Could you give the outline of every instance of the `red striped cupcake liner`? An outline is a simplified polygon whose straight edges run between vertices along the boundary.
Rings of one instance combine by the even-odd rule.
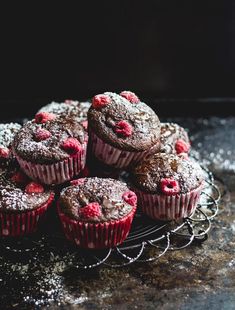
[[[121,219],[114,221],[107,222],[103,223],[93,223],[83,222],[76,220],[71,219],[62,212],[60,207],[58,203],[57,208],[58,212],[63,229],[65,235],[67,239],[74,243],[78,246],[83,248],[94,249],[112,248],[120,244],[125,240],[129,233],[133,219],[137,207],[133,207],[132,211],[127,215]]]
[[[17,213],[15,212],[4,212],[0,211],[0,237],[18,237],[33,233],[37,230],[38,226],[43,219],[47,210],[53,202],[54,198],[54,194],[51,194],[50,197],[46,203],[36,209],[32,210],[25,211]]]
[[[23,159],[16,154],[15,155],[19,164],[24,172],[32,179],[44,184],[50,185],[55,184],[61,184],[65,182],[70,180],[79,175],[80,172],[85,168],[86,160],[87,142],[82,145],[82,150],[76,154],[71,156],[67,159],[56,163],[47,165],[45,164],[38,164],[32,163]]]
[[[147,156],[155,152],[159,147],[160,143],[158,143],[149,149],[144,151],[132,152],[134,151],[124,151],[112,146],[109,144],[105,142],[100,138],[91,130],[90,129],[89,135],[91,151],[97,159],[98,159],[104,163],[115,168],[126,168],[133,164],[134,165],[141,161],[143,159]]]
[[[141,208],[143,213],[155,220],[176,220],[191,216],[195,212],[200,196],[201,192],[203,188],[203,183],[200,186],[193,190],[185,194],[179,194],[171,196],[162,195],[145,193],[137,189],[133,189],[138,197],[138,202]]]

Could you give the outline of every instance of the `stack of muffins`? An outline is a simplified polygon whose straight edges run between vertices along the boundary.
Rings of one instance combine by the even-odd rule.
[[[23,236],[37,230],[52,202],[56,200],[57,210],[66,238],[82,248],[97,249],[113,247],[123,242],[129,233],[136,209],[140,208],[142,213],[156,221],[163,220],[167,221],[182,219],[194,213],[203,187],[203,174],[199,164],[189,159],[188,155],[190,148],[189,138],[185,130],[175,123],[161,123],[155,112],[138,98],[133,92],[124,91],[119,94],[108,92],[94,96],[91,103],[68,100],[62,103],[52,102],[38,111],[33,120],[27,122],[23,127],[14,123],[0,125],[0,236],[9,237]],[[131,190],[123,181],[113,178],[89,177],[87,166],[111,167],[111,171],[128,170],[131,176],[132,184]],[[59,192],[57,200],[53,192]]]

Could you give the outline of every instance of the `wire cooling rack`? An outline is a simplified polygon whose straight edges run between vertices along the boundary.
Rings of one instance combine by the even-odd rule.
[[[151,262],[157,260],[167,252],[172,251],[179,250],[187,247],[194,242],[204,242],[208,237],[208,233],[211,228],[213,218],[217,215],[219,202],[221,198],[221,191],[214,178],[212,173],[206,168],[202,167],[204,171],[206,180],[206,184],[201,194],[200,200],[195,212],[192,216],[179,221],[163,222],[156,222],[144,216],[139,210],[135,216],[130,234],[122,244],[112,249],[102,250],[97,251],[80,249],[68,243],[61,232],[59,222],[54,221],[54,215],[52,216],[54,223],[45,228],[43,232],[31,236],[16,240],[12,240],[8,238],[1,240],[0,245],[1,252],[0,257],[0,265],[4,266],[4,262],[10,262],[38,260],[50,264],[49,257],[56,257],[56,261],[62,263],[68,267],[73,267],[79,269],[90,269],[101,265],[116,268],[126,266],[135,263]]]

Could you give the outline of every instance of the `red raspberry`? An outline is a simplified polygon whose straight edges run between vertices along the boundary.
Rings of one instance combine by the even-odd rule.
[[[74,186],[83,184],[85,180],[85,178],[78,178],[80,179],[75,179],[70,181],[70,184]]]
[[[4,147],[0,147],[0,158],[8,158],[10,154],[10,150],[8,148]]]
[[[81,124],[86,131],[88,128],[88,121],[84,121],[82,122],[81,123]]]
[[[63,149],[67,152],[72,155],[78,153],[82,148],[80,142],[75,138],[69,137],[71,138],[69,138],[64,141],[63,141],[62,145],[61,145]]]
[[[161,191],[165,194],[170,196],[175,195],[179,193],[180,189],[178,182],[172,178],[164,178],[163,180],[162,178],[160,185]]]
[[[84,207],[80,209],[80,216],[85,219],[93,218],[95,217],[99,217],[101,214],[101,206],[96,202],[92,202],[94,203],[90,203]]]
[[[128,91],[123,91],[120,93],[120,97],[121,96],[125,98],[132,103],[136,103],[140,102],[139,98],[135,95],[135,93]]]
[[[51,135],[51,134],[48,130],[40,128],[38,128],[35,134],[35,139],[38,141],[40,141],[48,139]]]
[[[41,123],[46,123],[47,121],[54,120],[56,117],[56,115],[52,113],[44,112],[40,112],[36,114],[35,117],[35,122],[38,123],[43,124]]]
[[[175,149],[177,153],[177,154],[184,153],[188,153],[190,148],[190,145],[188,143],[181,139],[180,139],[176,141],[175,145]]]
[[[136,206],[137,204],[137,198],[136,194],[132,191],[128,191],[124,193],[122,197],[126,203],[127,201],[127,203],[132,206]]]
[[[109,96],[103,94],[99,94],[99,95],[94,96],[92,100],[92,107],[94,107],[96,109],[104,107],[110,103],[111,103],[111,100]]]
[[[116,123],[115,127],[115,131],[116,133],[121,135],[125,137],[131,136],[133,131],[133,129],[131,125],[127,122],[122,120],[117,123]]]
[[[12,175],[11,180],[12,181],[15,183],[20,184],[25,184],[28,180],[27,176],[20,171],[16,172],[16,173]]]
[[[43,193],[44,191],[44,187],[40,184],[35,182],[31,182],[25,187],[25,191],[27,194],[36,193]]]

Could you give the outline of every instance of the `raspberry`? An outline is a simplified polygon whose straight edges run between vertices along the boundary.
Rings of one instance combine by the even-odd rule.
[[[84,207],[80,209],[80,216],[85,219],[93,218],[95,217],[99,217],[101,214],[101,206],[96,202],[92,202],[94,203],[90,203]]]
[[[38,128],[35,134],[35,139],[38,141],[40,141],[48,139],[51,135],[51,134],[48,130],[40,128]]]
[[[78,178],[80,179],[75,179],[70,181],[70,184],[74,186],[83,184],[85,180],[85,178]]]
[[[15,183],[20,184],[25,184],[28,180],[27,176],[25,175],[20,171],[16,172],[16,173],[12,175],[11,180],[12,181]]]
[[[128,91],[123,91],[120,93],[120,97],[121,96],[125,98],[132,103],[136,103],[140,102],[139,98],[132,92]]]
[[[175,149],[177,153],[177,154],[184,153],[188,153],[190,148],[190,145],[188,143],[181,139],[180,139],[176,141],[175,145]]]
[[[122,197],[126,203],[127,201],[127,203],[132,206],[136,206],[137,202],[137,198],[136,194],[132,191],[128,191],[124,193]]]
[[[81,124],[86,131],[88,128],[88,121],[84,121],[82,122],[81,123]]]
[[[164,178],[163,180],[162,178],[160,185],[161,191],[165,194],[170,196],[175,195],[179,193],[180,189],[178,182],[172,178]]]
[[[123,120],[116,123],[115,127],[115,131],[116,133],[121,135],[125,137],[131,136],[133,131],[133,129],[131,125],[127,122]]]
[[[67,152],[72,155],[77,153],[77,152],[81,151],[82,148],[80,142],[75,138],[69,137],[71,138],[69,138],[64,141],[63,141],[62,145],[61,145],[63,149]]]
[[[4,147],[0,147],[0,158],[8,158],[10,154],[10,150],[8,148]]]
[[[111,103],[111,100],[109,96],[103,94],[99,94],[99,95],[94,96],[92,100],[92,106],[96,109],[104,107],[110,103]]]
[[[43,124],[41,123],[46,123],[47,121],[54,120],[56,117],[56,115],[52,113],[44,112],[39,112],[41,113],[37,113],[35,116],[35,122],[38,123]]]
[[[27,194],[36,193],[43,193],[44,191],[44,187],[40,184],[35,182],[31,182],[25,187],[25,191]]]

